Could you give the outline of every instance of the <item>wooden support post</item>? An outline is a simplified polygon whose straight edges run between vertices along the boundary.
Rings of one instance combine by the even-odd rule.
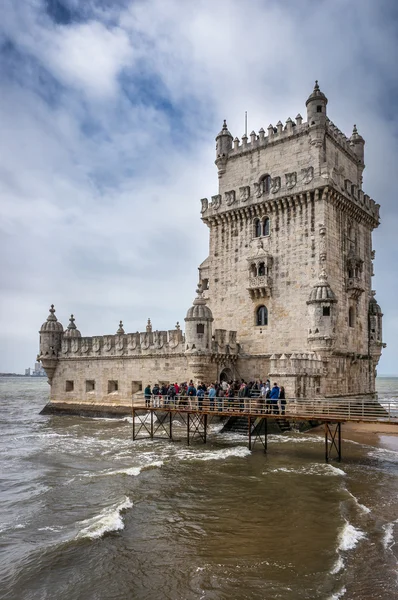
[[[190,414],[188,411],[187,418],[187,444],[189,447],[190,443]]]
[[[204,431],[203,436],[204,440],[204,444],[206,444],[207,438],[207,424],[208,416],[206,413],[204,416]]]
[[[248,447],[250,451],[252,449],[251,436],[251,417],[252,416],[248,415]]]
[[[341,422],[333,424],[327,422],[325,422],[325,461],[328,462],[332,457],[333,448],[337,455],[337,459],[340,463],[342,456],[341,441]],[[332,429],[333,425],[335,426],[334,431]],[[328,445],[330,440],[330,446]]]
[[[268,426],[268,421],[266,417],[264,420],[264,453],[267,453],[267,444]]]
[[[328,462],[329,460],[329,456],[328,439],[328,435],[329,431],[328,424],[326,421],[324,425],[325,433],[325,461]]]
[[[154,434],[153,429],[153,410],[150,411],[151,419],[151,423],[150,436],[153,441]]]
[[[169,414],[169,437],[172,441],[173,438],[172,437],[172,415],[170,411]]]
[[[133,407],[132,411],[133,427],[133,440],[134,442],[136,438],[135,437],[135,412]]]

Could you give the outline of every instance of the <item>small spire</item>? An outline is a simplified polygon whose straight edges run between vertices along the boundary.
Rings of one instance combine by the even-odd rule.
[[[196,292],[199,299],[200,298],[203,296],[203,291],[201,282],[199,282],[197,286]]]
[[[180,325],[178,321],[177,322],[175,326],[175,329],[178,330],[180,330]]]
[[[152,326],[150,318],[148,318],[146,329],[146,332],[152,332]]]
[[[125,333],[123,326],[123,324],[122,320],[120,320],[119,325],[119,327],[116,333],[121,335]]]
[[[223,124],[222,130],[225,131],[227,131],[228,130],[227,125],[226,119],[224,119]]]
[[[320,90],[318,82],[318,80],[315,80],[314,91],[318,91]]]
[[[356,124],[354,124],[353,129],[353,135],[359,134],[358,133]]]
[[[71,314],[70,319],[70,321],[67,329],[69,330],[76,329],[75,320],[74,316],[75,315]]]
[[[48,317],[47,316],[47,321],[57,321],[57,317],[55,315],[55,311],[54,304],[52,304],[49,310],[50,313]]]

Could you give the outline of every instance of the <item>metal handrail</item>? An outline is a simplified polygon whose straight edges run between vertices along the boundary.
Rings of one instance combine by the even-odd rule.
[[[260,397],[220,397],[210,398],[206,395],[202,397],[198,396],[184,396],[180,395],[172,396],[153,395],[133,401],[133,408],[164,409],[168,411],[174,411],[211,412],[225,415],[238,414],[276,417],[290,419],[296,418],[313,420],[362,421],[378,421],[398,424],[398,400],[389,400],[385,402],[376,400],[367,400],[363,398],[315,398],[310,399],[300,398],[289,398],[284,401]]]

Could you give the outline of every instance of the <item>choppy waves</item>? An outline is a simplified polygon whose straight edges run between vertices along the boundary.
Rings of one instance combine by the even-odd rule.
[[[338,539],[338,546],[336,551],[338,555],[338,557],[330,572],[332,574],[337,574],[345,567],[345,557],[348,552],[356,547],[360,541],[366,538],[366,534],[361,530],[355,527],[346,520],[344,525],[339,534]]]
[[[333,465],[321,463],[315,463],[307,466],[291,467],[280,467],[272,469],[268,471],[263,472],[263,476],[272,473],[291,473],[299,475],[306,475],[329,476],[344,476],[347,474],[341,469],[333,466]]]
[[[92,539],[100,538],[107,533],[124,529],[124,522],[122,513],[133,506],[132,501],[126,496],[123,501],[116,505],[103,509],[101,513],[89,519],[85,520],[80,523],[81,528],[75,537],[77,539],[87,538]]]

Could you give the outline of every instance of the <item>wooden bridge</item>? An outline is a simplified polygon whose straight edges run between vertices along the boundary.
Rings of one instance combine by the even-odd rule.
[[[135,400],[132,407],[133,425],[133,439],[150,438],[167,438],[173,441],[173,420],[177,417],[186,425],[187,445],[196,438],[206,444],[208,427],[215,416],[229,419],[238,417],[246,420],[249,450],[252,450],[257,441],[262,444],[265,453],[267,449],[268,422],[275,421],[285,423],[285,429],[289,428],[292,422],[306,421],[324,425],[325,437],[325,459],[327,463],[332,457],[340,461],[342,457],[341,444],[341,434],[342,424],[346,422],[387,423],[398,425],[398,400],[379,401],[359,398],[295,399],[287,399],[286,402],[259,398],[231,398],[183,397],[151,396],[151,398]]]

